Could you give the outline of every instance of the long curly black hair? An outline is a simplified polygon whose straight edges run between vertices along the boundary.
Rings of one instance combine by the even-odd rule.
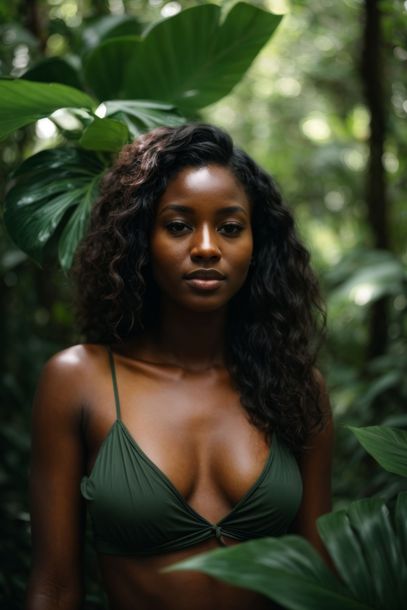
[[[229,303],[226,336],[227,367],[251,422],[270,436],[274,430],[296,454],[304,448],[308,434],[324,425],[324,414],[319,400],[320,386],[314,365],[326,329],[326,313],[317,280],[310,266],[310,254],[297,236],[293,216],[284,204],[273,179],[243,151],[235,147],[229,135],[219,128],[206,124],[189,123],[178,127],[161,127],[141,136],[122,150],[113,167],[104,177],[99,198],[92,209],[89,228],[76,253],[71,275],[74,281],[76,318],[85,341],[106,344],[136,336],[153,323],[157,311],[158,293],[149,266],[149,237],[157,204],[168,183],[182,168],[215,164],[227,167],[242,184],[252,205],[253,264],[243,286]]]

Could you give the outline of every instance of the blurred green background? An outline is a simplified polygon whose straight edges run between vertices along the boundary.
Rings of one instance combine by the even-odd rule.
[[[360,497],[376,494],[391,498],[407,483],[375,467],[345,425],[367,426],[379,423],[406,428],[407,364],[405,344],[407,297],[406,254],[407,110],[407,3],[399,1],[267,0],[251,3],[285,16],[274,37],[263,49],[246,75],[228,96],[201,111],[200,118],[226,128],[238,143],[275,177],[296,218],[298,229],[311,252],[328,307],[328,335],[318,363],[327,380],[336,422],[336,441],[334,471],[334,509]],[[0,608],[21,608],[30,559],[29,526],[27,495],[30,413],[36,382],[43,363],[55,352],[79,341],[72,315],[70,286],[63,272],[50,262],[42,269],[13,244],[1,222],[0,261],[1,283],[0,318],[2,343],[1,358],[0,495]],[[12,2],[0,1],[0,75],[17,77],[41,58],[78,53],[78,44],[92,46],[99,35],[103,17],[134,16],[143,29],[156,20],[207,2],[148,0],[31,0]],[[53,122],[43,118],[34,125],[18,131],[0,143],[0,188],[3,201],[9,173],[32,153],[55,145],[58,137]],[[102,608],[104,602],[98,590],[93,553],[88,551],[88,594],[86,608]],[[234,2],[217,2],[227,10]]]

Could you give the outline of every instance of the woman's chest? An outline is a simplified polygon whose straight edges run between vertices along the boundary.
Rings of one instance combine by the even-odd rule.
[[[278,442],[277,436],[273,434],[271,450],[258,430],[250,424],[233,391],[225,389],[222,378],[205,379],[200,385],[182,377],[175,378],[156,377],[138,385],[135,393],[133,384],[121,384],[120,400],[116,401],[117,419],[112,418],[111,407],[100,394],[98,407],[88,418],[89,453],[93,460],[81,482],[81,493],[88,502],[93,524],[97,551],[102,553],[139,556],[154,556],[191,547],[210,538],[224,544],[224,538],[242,540],[284,533],[297,510],[301,492],[301,482],[295,461]]]
[[[239,397],[224,370],[203,374],[174,375],[165,371],[147,370],[131,371],[121,370],[117,377],[119,417],[123,425],[128,442],[135,445],[193,507],[212,521],[216,521],[247,492],[262,472],[270,452],[264,435],[248,421],[247,413],[240,403]],[[115,404],[113,389],[102,383],[98,392],[93,398],[88,420],[87,438],[88,446],[88,472],[91,470],[114,422]]]

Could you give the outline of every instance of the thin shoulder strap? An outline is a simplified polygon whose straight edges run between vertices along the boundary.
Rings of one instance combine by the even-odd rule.
[[[114,362],[114,358],[110,345],[108,347],[109,359],[111,371],[113,385],[115,401],[117,419],[121,420],[120,411],[120,404],[117,384],[115,364]]]

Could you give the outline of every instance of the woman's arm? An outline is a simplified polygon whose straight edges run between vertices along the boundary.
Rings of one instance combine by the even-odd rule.
[[[320,537],[317,530],[316,521],[318,517],[332,510],[331,485],[331,475],[334,438],[334,432],[331,408],[325,382],[320,372],[315,370],[315,374],[320,387],[320,405],[326,419],[324,430],[311,434],[307,442],[309,449],[303,452],[299,463],[303,481],[303,498],[295,520],[290,531],[306,538],[320,553],[330,567],[333,565]]]
[[[82,548],[84,524],[84,509],[80,494],[80,481],[83,470],[83,448],[81,431],[80,366],[73,347],[54,355],[43,368],[34,398],[32,426],[32,451],[30,481],[30,495],[33,551],[32,568],[26,596],[26,610],[77,610],[81,607],[83,594]]]

